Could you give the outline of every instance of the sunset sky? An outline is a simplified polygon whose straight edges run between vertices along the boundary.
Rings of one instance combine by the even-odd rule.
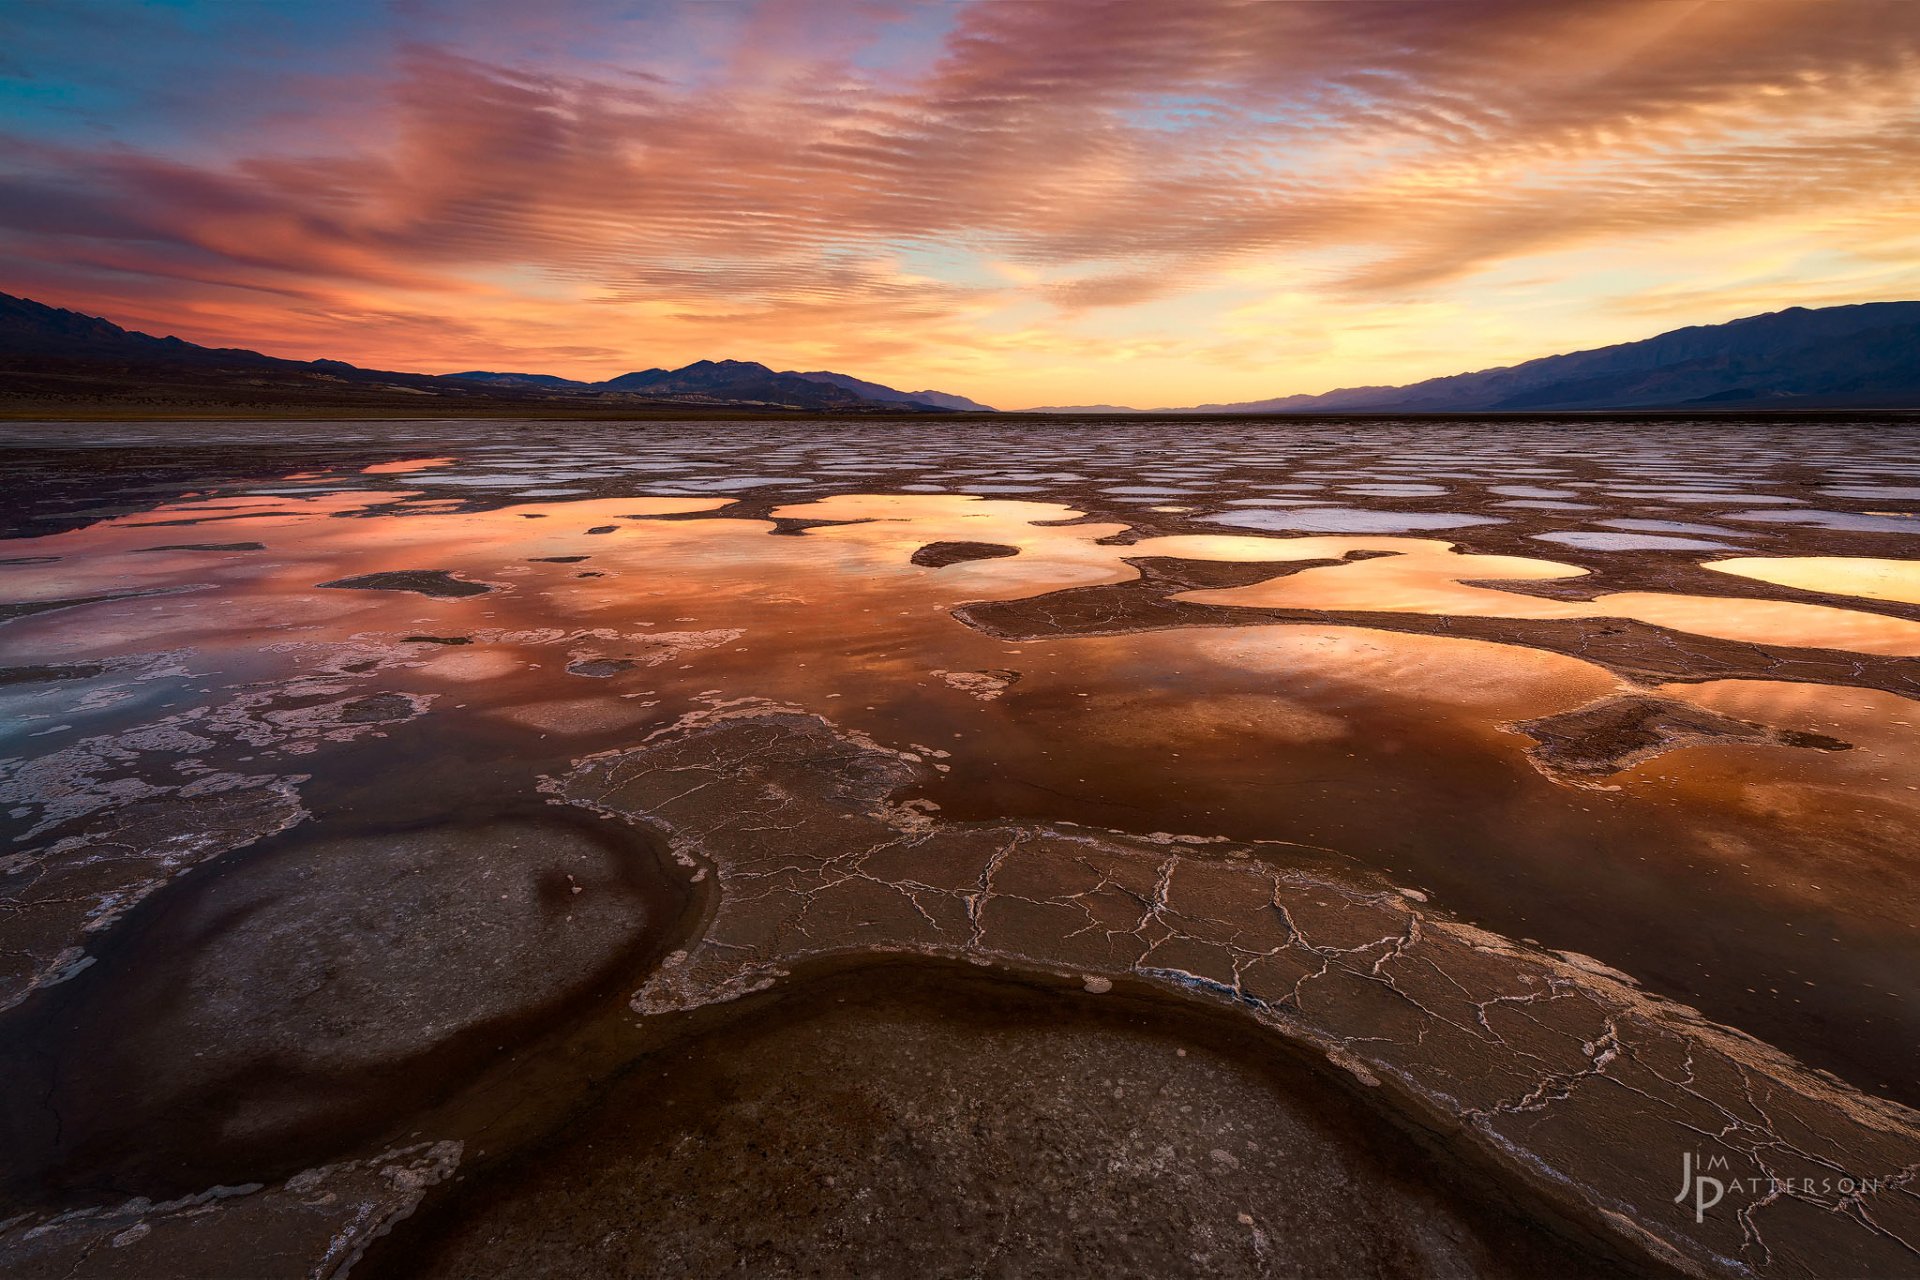
[[[428,372],[481,368],[595,377],[722,356],[960,392],[1004,408],[1094,402],[1173,406],[1416,380],[1791,306],[1920,298],[1920,2],[1897,0],[1310,3],[639,3],[628,0],[337,0],[325,3],[12,1],[0,40],[0,289],[199,342]]]

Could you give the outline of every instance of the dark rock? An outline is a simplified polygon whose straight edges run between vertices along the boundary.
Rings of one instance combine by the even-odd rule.
[[[568,674],[582,677],[601,678],[610,677],[638,667],[640,663],[629,659],[599,658],[577,659],[569,663],[566,669]]]
[[[911,563],[923,567],[938,568],[957,563],[986,559],[1009,557],[1019,554],[1017,547],[994,543],[959,541],[938,541],[921,546],[911,555]]]
[[[373,573],[338,579],[318,584],[321,588],[412,592],[436,598],[458,598],[484,594],[494,589],[491,585],[462,579],[445,570],[399,570]]]
[[[408,720],[419,713],[414,701],[399,693],[387,692],[367,696],[348,703],[339,712],[339,722],[347,724],[385,723]]]

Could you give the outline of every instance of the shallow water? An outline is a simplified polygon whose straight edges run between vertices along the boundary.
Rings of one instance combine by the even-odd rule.
[[[1732,424],[237,424],[21,428],[7,445],[9,539],[0,542],[0,868],[10,897],[1,1006],[40,1030],[9,1069],[31,1082],[51,1072],[73,1108],[59,1137],[17,1114],[16,1184],[185,1186],[332,1154],[395,1121],[350,1090],[325,1106],[288,1097],[286,1081],[432,1061],[450,1079],[473,1068],[469,1047],[501,1024],[559,1036],[600,985],[628,989],[698,925],[667,880],[634,887],[639,932],[580,910],[579,928],[603,931],[541,981],[402,1033],[408,1002],[447,1003],[444,982],[407,985],[377,957],[328,961],[358,974],[349,1031],[277,1021],[268,988],[244,1020],[231,969],[268,950],[289,975],[351,886],[306,883],[292,870],[322,857],[346,867],[365,843],[452,824],[521,851],[527,816],[549,803],[553,782],[595,757],[670,737],[689,726],[780,711],[818,717],[925,766],[903,809],[946,824],[1071,823],[1089,830],[1190,843],[1240,841],[1272,868],[1338,868],[1522,944],[1577,954],[1834,1074],[1866,1094],[1917,1100],[1911,1046],[1920,1042],[1911,834],[1920,818],[1920,601],[1905,557],[1914,472],[1910,427]],[[267,1077],[269,1103],[184,1160],[142,1118],[223,1087],[194,1039],[246,1024],[217,1073]],[[572,922],[580,893],[604,902],[608,875],[600,845],[556,855],[537,891],[501,886],[515,909]],[[213,924],[222,895],[313,912],[253,929]],[[391,941],[454,888],[415,880],[380,923]],[[1616,704],[1665,710],[1604,741],[1574,713]],[[403,962],[471,964],[424,938]]]

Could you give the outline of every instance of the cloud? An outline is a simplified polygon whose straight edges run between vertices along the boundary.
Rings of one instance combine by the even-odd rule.
[[[440,327],[446,359],[525,349],[520,329],[574,323],[583,340],[534,343],[534,350],[618,350],[623,323],[645,344],[819,346],[818,325],[861,326],[832,345],[886,360],[1029,329],[1037,313],[1066,328],[1114,311],[1189,326],[1184,300],[1271,265],[1332,301],[1407,304],[1516,264],[1795,216],[1813,228],[1858,210],[1920,207],[1920,8],[1901,0],[1676,2],[1244,4],[1229,0],[1002,0],[934,10],[888,5],[447,7],[416,0],[385,25],[345,25],[344,48],[303,59],[284,101],[261,102],[259,48],[249,32],[209,51],[198,73],[246,86],[259,130],[204,123],[205,144],[135,145],[31,128],[0,140],[0,243],[68,303],[164,304],[336,351],[321,317],[461,315]],[[178,100],[165,57],[148,94]],[[290,296],[309,308],[303,321],[270,320]]]

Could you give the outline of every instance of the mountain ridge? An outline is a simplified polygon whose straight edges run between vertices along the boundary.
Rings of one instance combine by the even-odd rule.
[[[1920,406],[1920,302],[1889,301],[1820,308],[1792,307],[1711,325],[1688,326],[1631,342],[1541,357],[1519,363],[1434,378],[1400,386],[1359,387],[1245,402],[1191,406],[1180,413],[1442,412],[1550,412],[1706,408],[1906,408]]]
[[[832,371],[776,371],[758,362],[726,361],[697,361],[678,370],[652,369],[632,372],[594,383],[562,378],[554,375],[473,371],[441,376],[496,385],[525,385],[582,390],[656,388],[674,381],[687,382],[704,375],[709,368],[725,369],[740,375],[765,380],[797,379],[842,390],[868,402],[930,407],[957,411],[996,412],[993,408],[963,396],[931,390],[903,392],[887,386]]]
[[[147,412],[196,407],[421,412],[440,404],[462,412],[529,412],[570,416],[702,409],[760,412],[909,413],[999,412],[969,397],[931,390],[907,392],[833,371],[778,371],[754,361],[699,360],[677,369],[647,368],[592,383],[543,373],[479,371],[431,374],[369,369],[334,359],[290,360],[240,348],[215,348],[123,328],[105,319],[0,292],[0,410],[19,414],[79,405]],[[1365,386],[1247,401],[1144,410],[1109,404],[1035,407],[1031,414],[1358,415],[1666,411],[1920,409],[1920,301],[1891,301],[1816,308],[1793,307],[1716,324],[1688,326],[1642,339],[1393,386]]]
[[[678,369],[647,369],[592,383],[539,373],[475,371],[439,375],[367,369],[336,359],[292,360],[240,348],[215,348],[127,329],[101,318],[0,292],[0,399],[127,399],[127,392],[148,391],[144,399],[179,399],[186,393],[247,403],[375,397],[430,396],[470,405],[480,402],[616,408],[632,405],[859,412],[949,412],[959,409],[989,410],[966,398],[938,392],[909,393],[835,372],[781,373],[753,361],[700,360]]]

